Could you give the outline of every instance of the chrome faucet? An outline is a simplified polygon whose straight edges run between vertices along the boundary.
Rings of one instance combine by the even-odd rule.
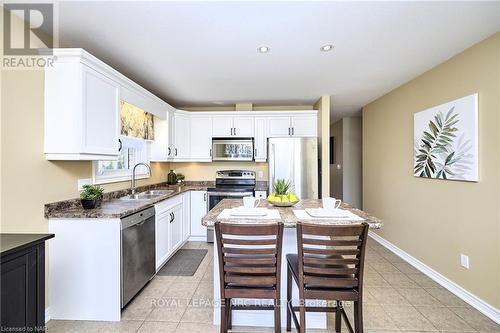
[[[136,168],[141,165],[147,167],[149,175],[151,176],[151,169],[149,165],[145,163],[137,163],[133,168],[132,172],[131,185],[131,193],[133,196],[136,192]]]

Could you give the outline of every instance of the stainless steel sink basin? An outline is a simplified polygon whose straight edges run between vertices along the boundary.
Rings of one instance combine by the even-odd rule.
[[[155,195],[159,196],[163,195],[167,195],[174,192],[173,190],[159,189],[161,190],[150,190],[145,192],[141,192],[140,194],[151,195]]]
[[[119,198],[122,200],[147,200],[154,199],[160,196],[167,195],[175,191],[171,190],[150,190],[143,192],[129,195]]]

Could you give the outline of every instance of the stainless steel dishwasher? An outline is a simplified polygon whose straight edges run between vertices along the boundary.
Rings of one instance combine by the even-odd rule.
[[[121,219],[121,307],[123,308],[156,273],[155,264],[155,207],[151,207]]]

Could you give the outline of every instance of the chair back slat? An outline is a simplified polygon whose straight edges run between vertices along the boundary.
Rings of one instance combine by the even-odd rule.
[[[368,229],[368,223],[345,225],[323,225],[298,222],[297,226],[299,279],[300,284],[299,289],[312,290],[325,288],[330,289],[353,289],[361,291],[362,286],[364,259]]]
[[[269,290],[279,294],[279,288],[283,231],[283,223],[263,224],[237,224],[216,222],[215,228],[219,262],[219,269],[221,281],[221,298],[223,299],[229,295],[233,297],[251,295],[255,297],[262,297],[269,294]],[[250,291],[244,292],[247,287]],[[251,294],[253,289],[255,293]]]

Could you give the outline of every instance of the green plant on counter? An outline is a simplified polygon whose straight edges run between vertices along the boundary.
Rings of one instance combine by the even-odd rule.
[[[88,185],[83,185],[83,190],[80,195],[81,199],[88,200],[97,200],[102,198],[103,196],[104,189],[98,185],[90,185],[86,184]]]
[[[177,182],[181,182],[185,180],[185,177],[182,173],[178,173],[176,176],[176,180]]]
[[[290,182],[285,180],[286,179],[277,179],[273,185],[273,189],[274,195],[284,195],[288,193],[290,186]]]

